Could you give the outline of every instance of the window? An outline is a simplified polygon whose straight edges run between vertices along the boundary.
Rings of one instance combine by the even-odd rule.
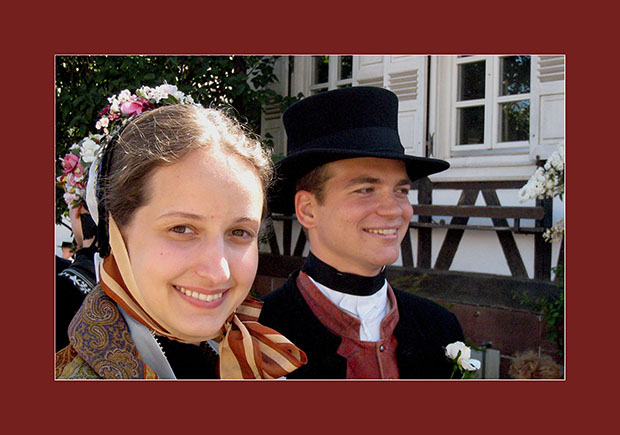
[[[454,130],[452,152],[455,156],[507,150],[513,152],[528,152],[530,129],[530,56],[518,56],[459,56],[454,58],[456,69],[456,82],[454,100]]]
[[[310,89],[311,94],[315,94],[337,88],[348,87],[352,85],[352,76],[353,56],[344,56],[325,55],[321,56],[312,56],[312,69]]]

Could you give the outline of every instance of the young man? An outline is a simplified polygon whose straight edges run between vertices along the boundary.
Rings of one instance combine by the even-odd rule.
[[[308,364],[289,374],[288,378],[317,379],[340,378],[450,378],[453,364],[445,357],[444,347],[452,342],[464,340],[460,324],[454,315],[434,302],[393,288],[385,281],[384,268],[398,259],[400,244],[406,233],[413,211],[407,196],[412,181],[449,168],[448,163],[441,160],[405,155],[397,130],[398,102],[396,95],[382,88],[352,87],[314,95],[292,105],[283,115],[288,141],[288,156],[277,165],[278,180],[271,193],[270,211],[288,214],[294,213],[306,232],[310,245],[310,253],[301,270],[293,273],[282,287],[266,295],[259,321],[283,333],[307,353]]]

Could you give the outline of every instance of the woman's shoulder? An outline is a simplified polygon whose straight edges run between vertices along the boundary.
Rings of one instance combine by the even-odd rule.
[[[76,378],[87,377],[91,374],[89,370],[94,371],[100,378],[121,379],[146,379],[156,377],[153,370],[144,363],[131,336],[128,326],[115,302],[104,293],[100,286],[96,286],[86,297],[82,305],[69,325],[70,348],[61,350],[62,354],[59,363],[57,355],[57,368],[60,363],[63,372]]]

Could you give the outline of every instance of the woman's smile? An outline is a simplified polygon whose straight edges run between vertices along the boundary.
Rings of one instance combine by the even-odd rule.
[[[214,307],[218,305],[222,302],[222,298],[225,296],[229,289],[226,289],[218,291],[217,290],[208,292],[204,291],[198,291],[175,285],[173,285],[174,289],[178,292],[189,302],[196,305],[201,306],[208,308]]]

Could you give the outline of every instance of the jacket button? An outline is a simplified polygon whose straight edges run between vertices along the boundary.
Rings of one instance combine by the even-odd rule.
[[[380,345],[379,349],[382,353],[385,349],[384,345]]]

